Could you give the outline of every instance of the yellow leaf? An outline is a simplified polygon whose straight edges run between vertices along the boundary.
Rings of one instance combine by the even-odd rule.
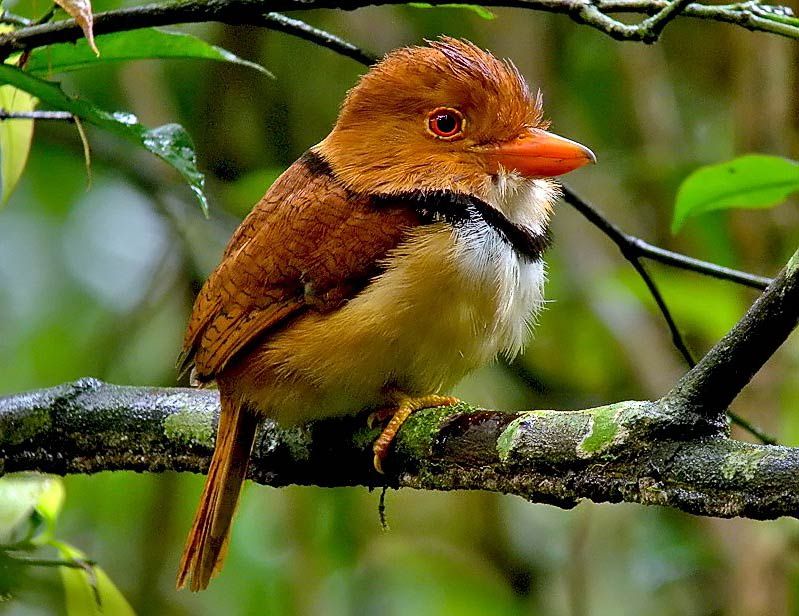
[[[68,14],[74,18],[82,30],[90,48],[99,57],[100,53],[95,44],[93,33],[93,23],[92,8],[90,0],[55,0],[57,4],[63,8]]]
[[[34,124],[33,120],[8,119],[0,122],[0,187],[2,191],[0,195],[0,205],[4,204],[8,199],[24,170],[30,148],[33,132]],[[9,112],[28,112],[34,110],[39,100],[27,93],[10,86],[0,86],[0,109]]]

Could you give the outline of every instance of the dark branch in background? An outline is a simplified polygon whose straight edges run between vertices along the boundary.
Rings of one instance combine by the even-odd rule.
[[[644,257],[678,268],[692,271],[716,278],[733,282],[756,289],[764,290],[771,283],[772,279],[728,268],[712,263],[703,261],[654,246],[637,237],[627,234],[601,214],[598,209],[572,191],[569,187],[563,186],[563,199],[583,215],[613,241],[628,260]]]
[[[729,281],[760,290],[764,290],[772,280],[770,278],[736,270],[690,257],[652,245],[639,238],[627,235],[626,238],[642,256],[661,263],[682,269],[696,272],[720,279]]]
[[[766,7],[753,1],[721,6],[695,3],[686,4],[683,0],[556,0],[480,0],[480,6],[511,7],[565,14],[575,21],[595,28],[618,40],[630,40],[650,43],[656,41],[666,24],[677,15],[734,24],[750,30],[767,32],[799,40],[799,28],[791,18],[791,10],[787,7]],[[181,0],[170,2],[133,7],[99,13],[94,16],[94,35],[148,27],[214,21],[232,24],[247,24],[277,28],[295,28],[284,23],[268,24],[270,12],[265,12],[261,0]],[[14,52],[57,43],[78,40],[83,34],[73,19],[51,23],[27,26],[0,36],[0,59]],[[274,0],[269,7],[273,11],[306,10],[316,8],[333,8],[352,10],[370,5],[403,4],[395,0]],[[651,16],[636,25],[626,24],[611,17],[612,13],[636,13]],[[433,0],[432,4],[446,4],[450,0]],[[299,36],[305,36],[301,32],[291,31]]]

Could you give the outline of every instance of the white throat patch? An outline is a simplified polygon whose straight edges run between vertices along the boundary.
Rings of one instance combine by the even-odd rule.
[[[553,181],[544,179],[526,179],[516,172],[501,171],[488,182],[486,192],[483,196],[485,201],[500,211],[510,220],[515,223],[526,227],[536,234],[542,234],[546,231],[554,202],[559,195],[559,188]]]
[[[511,358],[521,351],[530,334],[538,312],[543,305],[543,287],[546,275],[545,264],[541,258],[532,260],[518,253],[508,241],[486,223],[477,228],[468,225],[454,231],[456,239],[453,256],[472,289],[472,302],[481,296],[487,300],[481,307],[478,327],[489,355],[501,353]],[[545,179],[526,179],[515,173],[502,173],[496,176],[482,196],[484,201],[498,210],[513,223],[525,227],[536,235],[546,234],[553,202],[557,196],[557,185]]]

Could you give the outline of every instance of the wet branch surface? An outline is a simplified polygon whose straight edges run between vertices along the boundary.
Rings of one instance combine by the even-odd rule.
[[[368,429],[364,416],[314,422],[305,426],[282,428],[266,420],[257,439],[250,475],[255,482],[276,486],[292,484],[326,486],[408,487],[439,490],[478,489],[519,495],[531,501],[569,507],[586,498],[599,502],[631,502],[669,506],[695,514],[763,519],[799,515],[799,448],[754,444],[729,439],[724,411],[729,403],[788,336],[799,320],[799,251],[736,325],[665,397],[657,401],[627,401],[587,410],[505,413],[462,406],[417,411],[401,429],[382,476],[373,471],[371,445],[380,428]],[[218,404],[215,390],[126,387],[85,379],[58,387],[0,398],[0,472],[32,470],[61,474],[113,470],[205,472],[210,462]]]

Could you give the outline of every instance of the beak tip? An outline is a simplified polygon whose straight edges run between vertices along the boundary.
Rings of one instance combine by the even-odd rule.
[[[598,161],[592,150],[579,143],[539,129],[531,129],[529,133],[511,141],[495,146],[491,153],[493,167],[514,170],[527,177],[536,178],[557,177],[589,164],[594,164]]]

